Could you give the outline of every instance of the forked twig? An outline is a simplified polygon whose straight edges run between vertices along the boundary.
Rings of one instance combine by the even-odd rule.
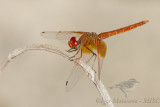
[[[37,45],[33,44],[35,45],[30,45],[23,48],[20,48],[16,49],[8,55],[8,56],[0,65],[0,70],[2,73],[2,70],[6,67],[8,63],[12,61],[12,59],[13,59],[23,53],[30,50],[42,50],[50,52],[61,55],[62,56],[66,58],[70,58],[71,56],[71,54],[67,52],[61,50],[56,47],[46,44],[42,45]],[[108,93],[102,82],[98,78],[95,74],[95,71],[89,66],[85,63],[80,60],[75,60],[75,63],[77,63],[83,68],[89,79],[93,82],[100,93],[107,107],[114,107],[114,106]]]

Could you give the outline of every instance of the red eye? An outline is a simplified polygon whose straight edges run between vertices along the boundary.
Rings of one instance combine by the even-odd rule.
[[[78,42],[77,42],[75,37],[72,37],[68,43],[71,48],[74,48],[78,46]]]
[[[74,41],[73,44],[74,47],[77,47],[78,43],[77,41]]]
[[[72,44],[69,40],[68,43],[68,44],[70,48],[72,48]]]
[[[77,38],[73,37],[69,40],[72,41],[76,41],[76,39]]]

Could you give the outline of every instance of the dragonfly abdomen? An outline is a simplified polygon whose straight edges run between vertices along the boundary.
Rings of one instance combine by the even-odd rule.
[[[114,35],[122,33],[133,29],[143,25],[147,23],[148,21],[147,19],[146,21],[142,21],[138,23],[130,25],[130,26],[125,27],[115,30],[107,32],[101,33],[98,35],[100,39],[104,39]]]

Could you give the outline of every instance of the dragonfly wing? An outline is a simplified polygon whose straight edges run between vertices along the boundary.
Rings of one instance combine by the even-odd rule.
[[[67,80],[66,85],[66,91],[70,91],[77,83],[81,77],[82,77],[84,73],[84,69],[78,64],[75,62],[74,66]],[[89,60],[88,59],[90,58],[90,55],[84,54],[82,54],[82,55],[81,60],[85,62]],[[80,55],[81,56],[80,54],[82,53],[78,53],[77,56],[79,56]]]
[[[105,43],[102,41],[98,39],[96,41],[97,48],[97,52],[98,66],[98,77],[100,80],[100,76],[103,63],[103,60],[106,54],[107,47]]]
[[[67,92],[71,90],[77,83],[82,76],[84,74],[83,69],[81,66],[76,63],[75,63],[73,68],[66,82],[66,90]]]
[[[48,39],[53,39],[57,40],[55,39],[61,40],[70,39],[72,37],[79,37],[86,32],[76,31],[45,31],[41,33],[41,36]]]
[[[100,79],[101,69],[102,71],[103,60],[104,58],[99,55],[98,56],[98,76]]]

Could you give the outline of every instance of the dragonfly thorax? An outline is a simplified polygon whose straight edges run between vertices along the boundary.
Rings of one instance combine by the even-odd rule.
[[[77,49],[79,45],[79,43],[76,39],[76,37],[72,37],[70,40],[69,42],[68,40],[68,44],[71,49]]]
[[[90,35],[94,36],[97,35],[95,32],[90,32]]]
[[[94,32],[86,32],[85,35],[92,36],[96,36],[98,35]]]

